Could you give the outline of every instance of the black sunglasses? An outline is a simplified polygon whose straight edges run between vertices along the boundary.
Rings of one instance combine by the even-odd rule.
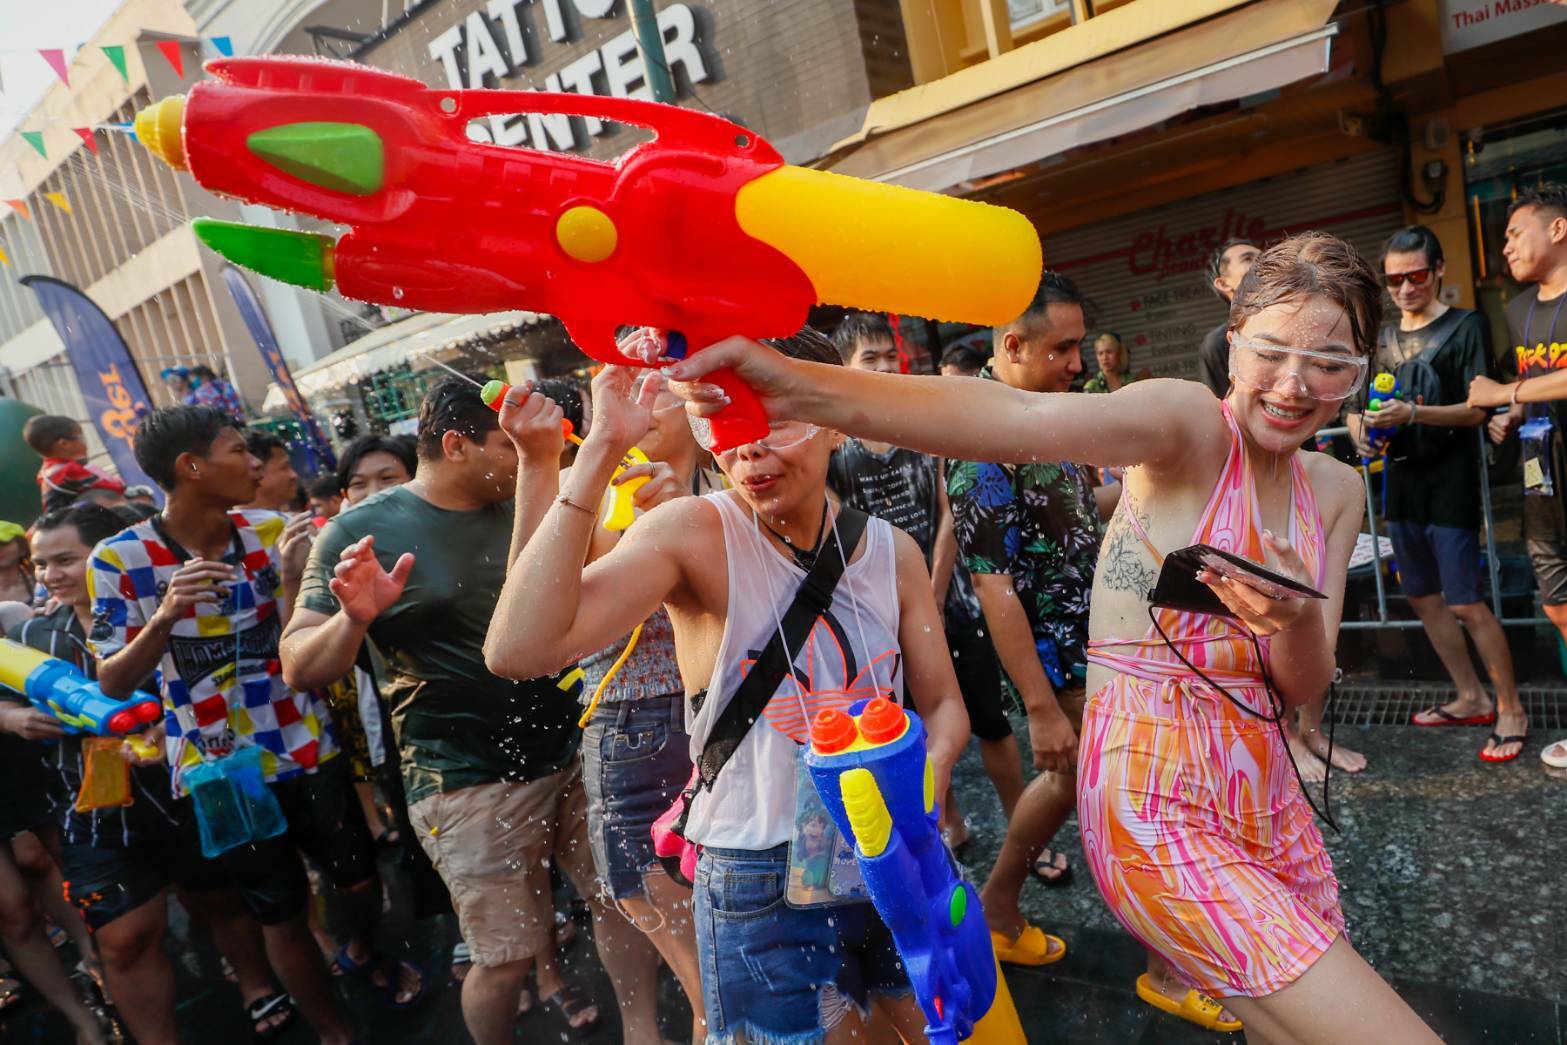
[[[1415,286],[1423,286],[1429,281],[1433,273],[1433,268],[1423,268],[1403,273],[1390,273],[1385,275],[1385,280],[1389,288],[1396,289],[1406,281]]]

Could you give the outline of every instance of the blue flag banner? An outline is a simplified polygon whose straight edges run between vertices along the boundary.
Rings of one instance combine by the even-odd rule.
[[[122,479],[128,485],[151,485],[161,505],[161,491],[136,463],[133,447],[134,434],[141,420],[152,408],[140,374],[122,337],[106,314],[77,287],[53,277],[34,275],[19,280],[37,294],[41,306],[60,336],[92,419]]]
[[[315,457],[314,461],[307,460],[304,475],[313,475],[324,470],[336,470],[336,459],[330,443],[317,423],[309,405],[297,388],[259,299],[240,271],[232,265],[224,265],[222,276],[246,325],[287,404],[298,420],[307,440],[309,453]]]

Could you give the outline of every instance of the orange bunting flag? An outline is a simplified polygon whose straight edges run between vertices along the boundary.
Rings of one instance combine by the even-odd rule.
[[[176,73],[179,78],[184,79],[183,57],[180,42],[176,40],[157,41],[157,46]]]
[[[31,220],[31,216],[29,208],[24,199],[9,199],[4,201],[25,219]]]
[[[62,83],[69,87],[69,82],[66,63],[63,49],[55,48],[38,50],[40,55],[55,73]]]
[[[71,207],[63,192],[48,192],[43,194],[45,199],[69,215],[74,214]]]
[[[71,128],[78,135],[86,146],[93,153],[97,155],[98,151],[93,128],[87,127]]]

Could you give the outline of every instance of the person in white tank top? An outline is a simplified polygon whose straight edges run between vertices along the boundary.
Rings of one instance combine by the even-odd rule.
[[[888,932],[869,904],[797,910],[783,903],[797,751],[816,712],[880,694],[901,700],[906,691],[925,724],[937,795],[945,792],[953,764],[969,737],[969,724],[946,645],[923,556],[912,537],[873,519],[857,547],[847,549],[843,577],[784,681],[710,789],[694,799],[686,835],[705,847],[696,873],[694,906],[708,1041],[755,1040],[841,1041],[863,1033],[864,1019],[918,1041],[923,1022]],[[767,437],[716,457],[733,490],[667,501],[646,513],[604,557],[582,566],[595,522],[593,510],[623,454],[645,432],[659,383],[647,380],[635,393],[632,371],[608,366],[594,382],[595,422],[563,487],[555,465],[562,444],[559,407],[525,388],[509,391],[499,419],[521,455],[513,559],[484,647],[489,670],[506,677],[533,678],[613,641],[662,604],[671,614],[695,758],[752,661],[772,637],[836,517],[826,498],[826,473],[838,434],[800,423],[776,423]],[[838,362],[832,342],[810,328],[771,345],[794,358]]]

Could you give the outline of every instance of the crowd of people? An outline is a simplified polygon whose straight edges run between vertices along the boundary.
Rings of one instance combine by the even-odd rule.
[[[422,401],[416,438],[366,435],[345,447],[336,473],[301,480],[280,440],[251,428],[211,372],[167,373],[182,402],[144,417],[134,439],[138,465],[162,490],[162,503],[92,467],[77,419],[34,416],[24,435],[40,456],[41,517],[28,528],[0,522],[0,615],[10,639],[72,664],[114,699],[150,693],[164,714],[133,742],[78,735],[18,697],[0,701],[0,752],[8,797],[0,826],[0,942],[15,972],[65,1015],[82,1045],[106,1040],[47,935],[61,929],[141,1045],[178,1041],[176,979],[163,944],[171,895],[212,935],[261,1039],[301,1019],[328,1045],[362,1040],[332,977],[360,977],[394,1010],[418,1006],[447,974],[385,947],[379,847],[395,847],[412,877],[418,916],[456,912],[452,965],[467,1031],[479,1045],[507,1042],[537,1004],[587,1033],[615,1006],[626,1042],[658,1042],[661,965],[690,999],[692,1041],[919,1041],[924,1023],[890,932],[867,903],[794,904],[801,750],[815,715],[878,695],[907,702],[923,719],[943,838],[960,857],[972,841],[950,774],[972,738],[1008,827],[979,893],[1000,962],[1042,966],[1068,959],[1065,942],[1022,914],[1026,886],[1068,887],[1076,870],[1054,840],[1075,812],[1092,882],[1148,956],[1137,994],[1155,1008],[1259,1042],[1424,1041],[1436,1038],[1349,945],[1333,871],[1302,782],[1366,761],[1322,734],[1349,565],[1367,502],[1359,470],[1305,448],[1319,429],[1344,421],[1360,451],[1378,460],[1401,585],[1454,682],[1454,699],[1415,715],[1415,725],[1492,724],[1481,760],[1516,760],[1529,737],[1504,634],[1485,601],[1475,504],[1481,437],[1522,439],[1526,535],[1547,615],[1567,634],[1567,469],[1556,421],[1567,421],[1567,378],[1555,371],[1567,337],[1567,186],[1520,196],[1508,220],[1506,259],[1525,291],[1507,310],[1517,374],[1497,360],[1483,316],[1442,303],[1443,244],[1419,225],[1389,238],[1380,269],[1325,233],[1218,246],[1206,276],[1229,315],[1200,346],[1201,380],[1152,379],[1110,331],[1090,339],[1083,293],[1049,270],[1022,316],[942,355],[939,376],[909,376],[887,318],[853,313],[832,332],[714,345],[656,375],[606,366],[587,391],[549,382],[510,388],[493,410],[466,379],[440,380]],[[699,434],[728,401],[704,376],[730,367],[758,393],[771,421],[762,439],[709,454]],[[614,997],[594,997],[566,980],[556,954],[574,928],[555,908],[560,877],[582,898]],[[1194,569],[1169,552],[1204,544],[1310,586],[1326,598],[1298,597],[1212,555]],[[659,331],[626,330],[621,350],[652,363],[666,355]],[[1406,397],[1367,409],[1368,376],[1396,372]],[[617,489],[631,490],[637,518],[623,530],[605,526]],[[106,756],[127,768],[119,800],[97,799]],[[701,847],[690,877],[654,835]],[[1470,662],[1463,633],[1473,637],[1489,679]],[[1567,765],[1562,742],[1541,757]]]

